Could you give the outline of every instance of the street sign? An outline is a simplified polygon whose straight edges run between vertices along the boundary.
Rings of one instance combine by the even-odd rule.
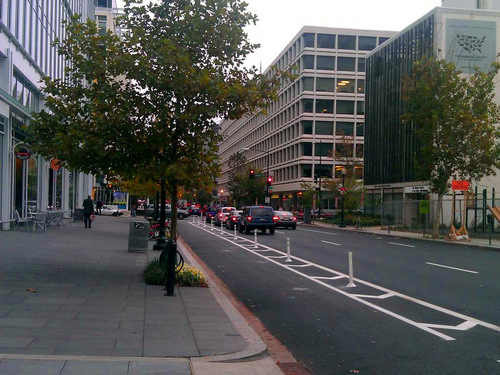
[[[429,214],[429,201],[425,200],[421,200],[420,202],[419,200],[419,210],[420,214]]]
[[[462,181],[452,180],[452,190],[457,191],[465,191],[469,190],[470,185],[469,181]]]
[[[413,186],[409,187],[405,187],[405,193],[419,193],[428,194],[430,190],[430,187],[428,186]]]
[[[270,203],[271,198],[269,197],[265,197],[265,203],[268,204]]]

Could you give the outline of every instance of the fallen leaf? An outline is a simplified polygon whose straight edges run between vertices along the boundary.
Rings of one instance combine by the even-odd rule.
[[[27,288],[27,291],[30,292],[34,293],[38,293],[39,292],[35,289],[31,288]]]

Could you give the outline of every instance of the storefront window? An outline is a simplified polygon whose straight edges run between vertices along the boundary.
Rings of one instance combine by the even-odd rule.
[[[27,207],[28,211],[37,211],[38,206],[37,204],[38,194],[37,196],[38,188],[38,161],[36,155],[27,160],[28,168],[28,182]]]

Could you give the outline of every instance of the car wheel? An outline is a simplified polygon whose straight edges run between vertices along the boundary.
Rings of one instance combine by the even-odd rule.
[[[238,231],[239,233],[243,233],[243,228],[241,224],[238,224]]]
[[[185,214],[181,214],[183,213],[179,214],[178,213],[178,218],[182,220],[185,219],[186,215],[185,217]]]
[[[117,215],[116,211],[115,213],[112,214],[113,217],[116,217]]]
[[[275,228],[269,228],[269,233],[272,235],[274,235],[275,231]]]
[[[293,227],[292,225],[292,230],[296,230],[296,225],[294,225]]]
[[[250,234],[250,229],[247,224],[244,229],[245,229],[245,233],[248,234]]]

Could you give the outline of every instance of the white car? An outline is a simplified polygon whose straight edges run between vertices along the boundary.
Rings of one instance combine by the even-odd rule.
[[[111,216],[119,216],[123,215],[123,212],[119,210],[117,206],[103,205],[101,212],[102,215]]]

